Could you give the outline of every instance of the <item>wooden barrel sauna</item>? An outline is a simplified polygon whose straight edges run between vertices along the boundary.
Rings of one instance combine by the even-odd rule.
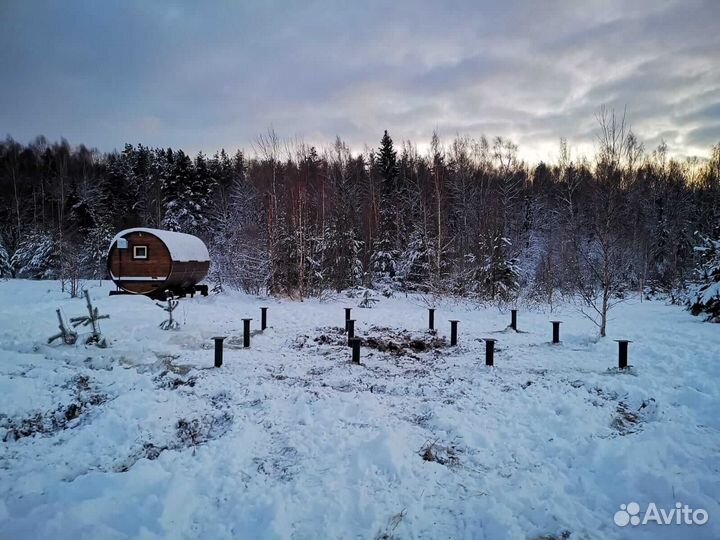
[[[207,286],[198,285],[207,275],[210,262],[208,250],[202,240],[190,234],[147,228],[134,228],[121,231],[112,240],[108,255],[108,270],[111,278],[122,291],[133,294],[140,294],[164,298],[168,289],[174,295],[193,294],[197,291],[207,295]]]

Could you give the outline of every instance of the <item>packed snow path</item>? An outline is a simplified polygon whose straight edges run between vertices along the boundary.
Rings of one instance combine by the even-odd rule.
[[[570,538],[717,538],[720,534],[720,328],[660,302],[628,301],[614,309],[607,339],[596,340],[596,328],[569,306],[556,313],[520,311],[518,333],[508,331],[509,313],[465,303],[439,302],[435,318],[440,337],[449,337],[449,319],[459,319],[459,346],[399,355],[363,347],[361,367],[350,364],[350,349],[342,344],[343,306],[357,306],[358,299],[288,302],[230,294],[182,300],[174,316],[185,324],[175,332],[157,328],[166,314],[145,297],[107,297],[108,285],[90,289],[94,304],[112,317],[101,324],[111,348],[44,344],[56,330],[55,309],[61,305],[68,315],[83,312],[83,300],[64,299],[56,282],[0,281],[0,538],[398,538],[530,538],[571,533]],[[427,306],[420,297],[401,297],[380,300],[373,309],[353,308],[357,336],[381,336],[403,329],[427,338]],[[711,518],[705,526],[615,526],[612,515],[630,501],[671,509],[678,502],[706,510]],[[254,317],[253,330],[258,330],[261,305],[269,305],[269,329],[253,334],[251,349],[242,349],[242,317]],[[630,339],[630,373],[618,373],[616,337]],[[223,368],[213,369],[213,335],[227,335]],[[497,338],[494,369],[485,367],[483,337]],[[560,345],[551,346],[551,319],[563,319]]]

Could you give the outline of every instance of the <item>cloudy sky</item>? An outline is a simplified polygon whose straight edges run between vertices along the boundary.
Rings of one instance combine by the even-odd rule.
[[[194,150],[249,148],[258,135],[271,127],[281,136],[324,146],[340,136],[357,149],[376,145],[386,128],[395,139],[427,143],[434,129],[446,140],[457,134],[509,137],[519,144],[521,155],[532,160],[557,158],[559,137],[565,137],[578,154],[591,151],[596,129],[595,113],[602,104],[627,111],[633,129],[650,150],[664,138],[673,154],[707,156],[712,145],[720,141],[720,0],[641,1],[491,2],[472,0],[368,2],[364,1],[291,2],[269,1],[168,2],[160,0],[84,1],[0,0],[0,129],[25,143],[38,134],[111,150],[129,142]]]

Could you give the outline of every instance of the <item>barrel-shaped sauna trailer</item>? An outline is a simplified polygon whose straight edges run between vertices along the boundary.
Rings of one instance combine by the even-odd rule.
[[[210,262],[208,250],[202,240],[190,234],[147,228],[134,228],[121,231],[112,240],[108,255],[108,270],[111,278],[121,291],[115,291],[136,294],[142,294],[157,298],[164,298],[168,290],[174,295],[184,295],[199,292],[207,296],[207,285],[198,285],[207,275]]]

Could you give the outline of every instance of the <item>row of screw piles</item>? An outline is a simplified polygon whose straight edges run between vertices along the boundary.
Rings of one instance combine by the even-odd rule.
[[[618,368],[622,370],[627,369],[628,365],[628,344],[632,342],[631,340],[618,339],[614,341],[618,342]],[[563,321],[550,321],[552,325],[552,344],[560,344],[560,325]]]
[[[212,338],[215,343],[214,366],[217,368],[221,367],[223,363],[223,343],[227,336],[217,336]],[[243,318],[243,348],[250,348],[250,339],[251,335],[250,324],[253,319],[251,318]],[[261,307],[261,331],[264,331],[267,327],[267,313],[268,307]]]
[[[355,320],[351,318],[351,308],[345,307],[345,330],[348,336],[348,346],[352,348],[352,363],[360,364],[360,348],[361,340],[355,336]],[[618,369],[626,369],[628,365],[628,345],[631,340],[616,340],[619,346],[618,361]],[[225,336],[213,337],[215,344],[215,367],[221,367],[223,362],[223,343]],[[494,366],[494,354],[496,339],[484,338],[486,345],[486,366]],[[250,326],[251,318],[242,318],[244,325],[243,348],[250,348]],[[550,321],[552,325],[552,344],[560,344],[560,325],[563,321]],[[450,320],[451,326],[451,346],[457,346],[457,336],[458,320]],[[267,307],[261,307],[261,330],[264,331],[267,327]],[[428,308],[429,317],[428,321],[429,329],[434,330],[434,322],[435,308]],[[517,332],[517,309],[512,309],[511,314],[511,328]]]
[[[618,344],[618,368],[624,371],[628,366],[628,344],[632,342],[629,340],[615,340]],[[484,339],[486,346],[486,365],[490,366],[494,366],[494,354],[496,339]],[[562,321],[550,321],[552,325],[552,344],[560,344],[560,325]],[[455,320],[450,320],[451,326],[451,346],[457,345],[457,325],[459,321]],[[517,332],[517,320],[518,309],[511,309],[511,322],[510,327]],[[434,331],[434,322],[435,308],[428,308],[429,318],[429,329]]]

